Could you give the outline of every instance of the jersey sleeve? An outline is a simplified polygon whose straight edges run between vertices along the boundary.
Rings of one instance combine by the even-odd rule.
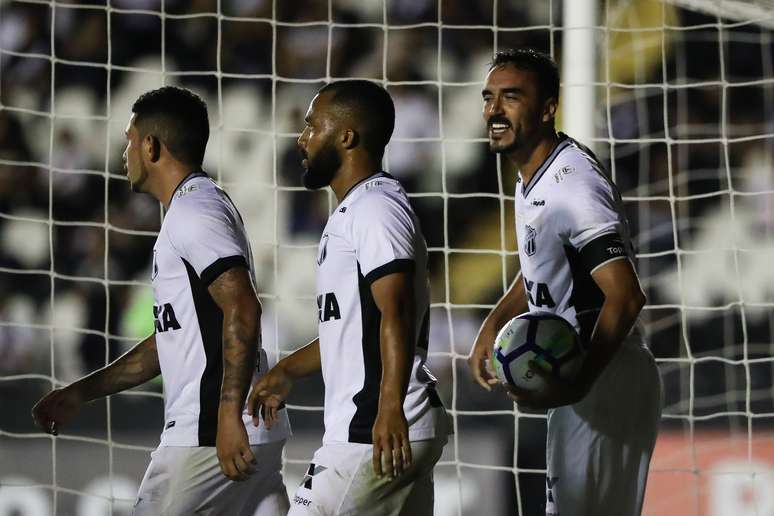
[[[577,181],[572,187],[571,193],[563,198],[562,209],[558,212],[560,228],[569,246],[578,252],[585,267],[590,272],[610,261],[628,257],[622,235],[622,218],[618,210],[613,186],[603,177],[596,177],[587,181]],[[591,171],[592,175],[599,172]]]
[[[352,236],[354,248],[361,273],[369,284],[384,276],[396,272],[410,272],[414,270],[415,262],[415,246],[416,228],[411,212],[397,200],[386,196],[368,195],[358,200],[358,206],[352,224]]]
[[[169,232],[172,243],[182,257],[194,270],[205,285],[209,285],[224,272],[234,267],[244,267],[249,269],[246,239],[234,214],[225,208],[217,209],[213,207],[179,206],[179,211],[174,215],[177,229]]]

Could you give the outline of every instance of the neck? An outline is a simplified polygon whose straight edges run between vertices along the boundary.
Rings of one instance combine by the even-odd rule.
[[[161,173],[156,174],[158,178],[158,182],[150,192],[157,200],[162,203],[165,209],[169,208],[174,194],[182,181],[191,173],[199,169],[201,167],[193,167],[176,161],[171,163],[160,164],[159,168]]]
[[[330,184],[339,204],[353,186],[365,179],[377,173],[381,170],[381,162],[366,154],[355,154],[346,156]]]
[[[550,133],[540,138],[533,144],[521,149],[515,150],[507,156],[516,165],[521,174],[522,179],[525,184],[529,183],[535,173],[548,157],[558,143],[559,137],[553,129]]]

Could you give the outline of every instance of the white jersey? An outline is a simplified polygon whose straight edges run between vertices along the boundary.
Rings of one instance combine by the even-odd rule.
[[[634,260],[633,250],[630,241],[628,223],[623,213],[620,195],[592,152],[565,134],[559,132],[559,142],[526,185],[519,176],[515,195],[516,231],[521,269],[530,311],[547,311],[561,316],[574,325],[585,341],[589,339],[604,300],[603,294],[592,278],[591,273],[597,268],[613,260],[626,259]]]
[[[154,294],[155,337],[164,388],[165,404],[165,423],[160,446],[215,446],[217,418],[223,372],[222,341],[223,314],[208,292],[208,287],[220,274],[233,267],[247,267],[255,287],[251,252],[241,217],[227,195],[204,172],[194,172],[185,178],[174,193],[153,249],[152,283]],[[284,439],[290,432],[284,409],[279,425],[268,432],[263,425],[254,427],[247,413],[243,415],[250,444],[259,444]],[[266,352],[260,349],[253,379],[268,371]]]
[[[435,380],[425,366],[428,345],[429,293],[426,244],[406,194],[399,182],[384,172],[365,179],[351,189],[330,217],[324,230],[318,250],[317,293],[320,351],[325,393],[324,413],[325,429],[324,442],[372,443],[372,428],[377,414],[382,367],[380,348],[380,313],[371,294],[371,283],[393,272],[409,272],[413,274],[415,298],[415,337],[413,363],[404,405],[411,441],[434,438],[437,428],[445,428],[445,412],[434,388]]]

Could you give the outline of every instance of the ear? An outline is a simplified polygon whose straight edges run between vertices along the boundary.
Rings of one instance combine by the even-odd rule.
[[[145,156],[149,161],[153,163],[157,162],[160,158],[161,150],[161,143],[159,139],[155,136],[149,133],[144,139],[143,144],[143,152]]]
[[[550,96],[545,102],[543,108],[542,122],[549,122],[555,119],[557,108],[558,106],[556,98]]]
[[[343,148],[348,150],[353,148],[357,146],[359,142],[360,137],[357,131],[351,129],[347,129],[342,132],[340,139],[340,143],[342,144]]]

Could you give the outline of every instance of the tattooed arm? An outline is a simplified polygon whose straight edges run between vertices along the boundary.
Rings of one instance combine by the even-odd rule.
[[[260,323],[261,307],[255,291],[251,282],[248,270],[242,267],[233,267],[223,273],[211,283],[208,289],[213,299],[223,313],[223,374],[218,416],[218,426],[216,442],[217,452],[223,474],[233,480],[243,480],[253,472],[254,457],[250,449],[248,438],[242,418],[243,409],[255,366],[260,340]]]
[[[46,432],[57,436],[60,427],[69,423],[78,413],[84,403],[138,386],[158,376],[160,371],[155,339],[155,334],[151,334],[136,345],[130,350],[110,364],[63,388],[53,390],[41,399],[32,409],[32,414],[36,424]]]

